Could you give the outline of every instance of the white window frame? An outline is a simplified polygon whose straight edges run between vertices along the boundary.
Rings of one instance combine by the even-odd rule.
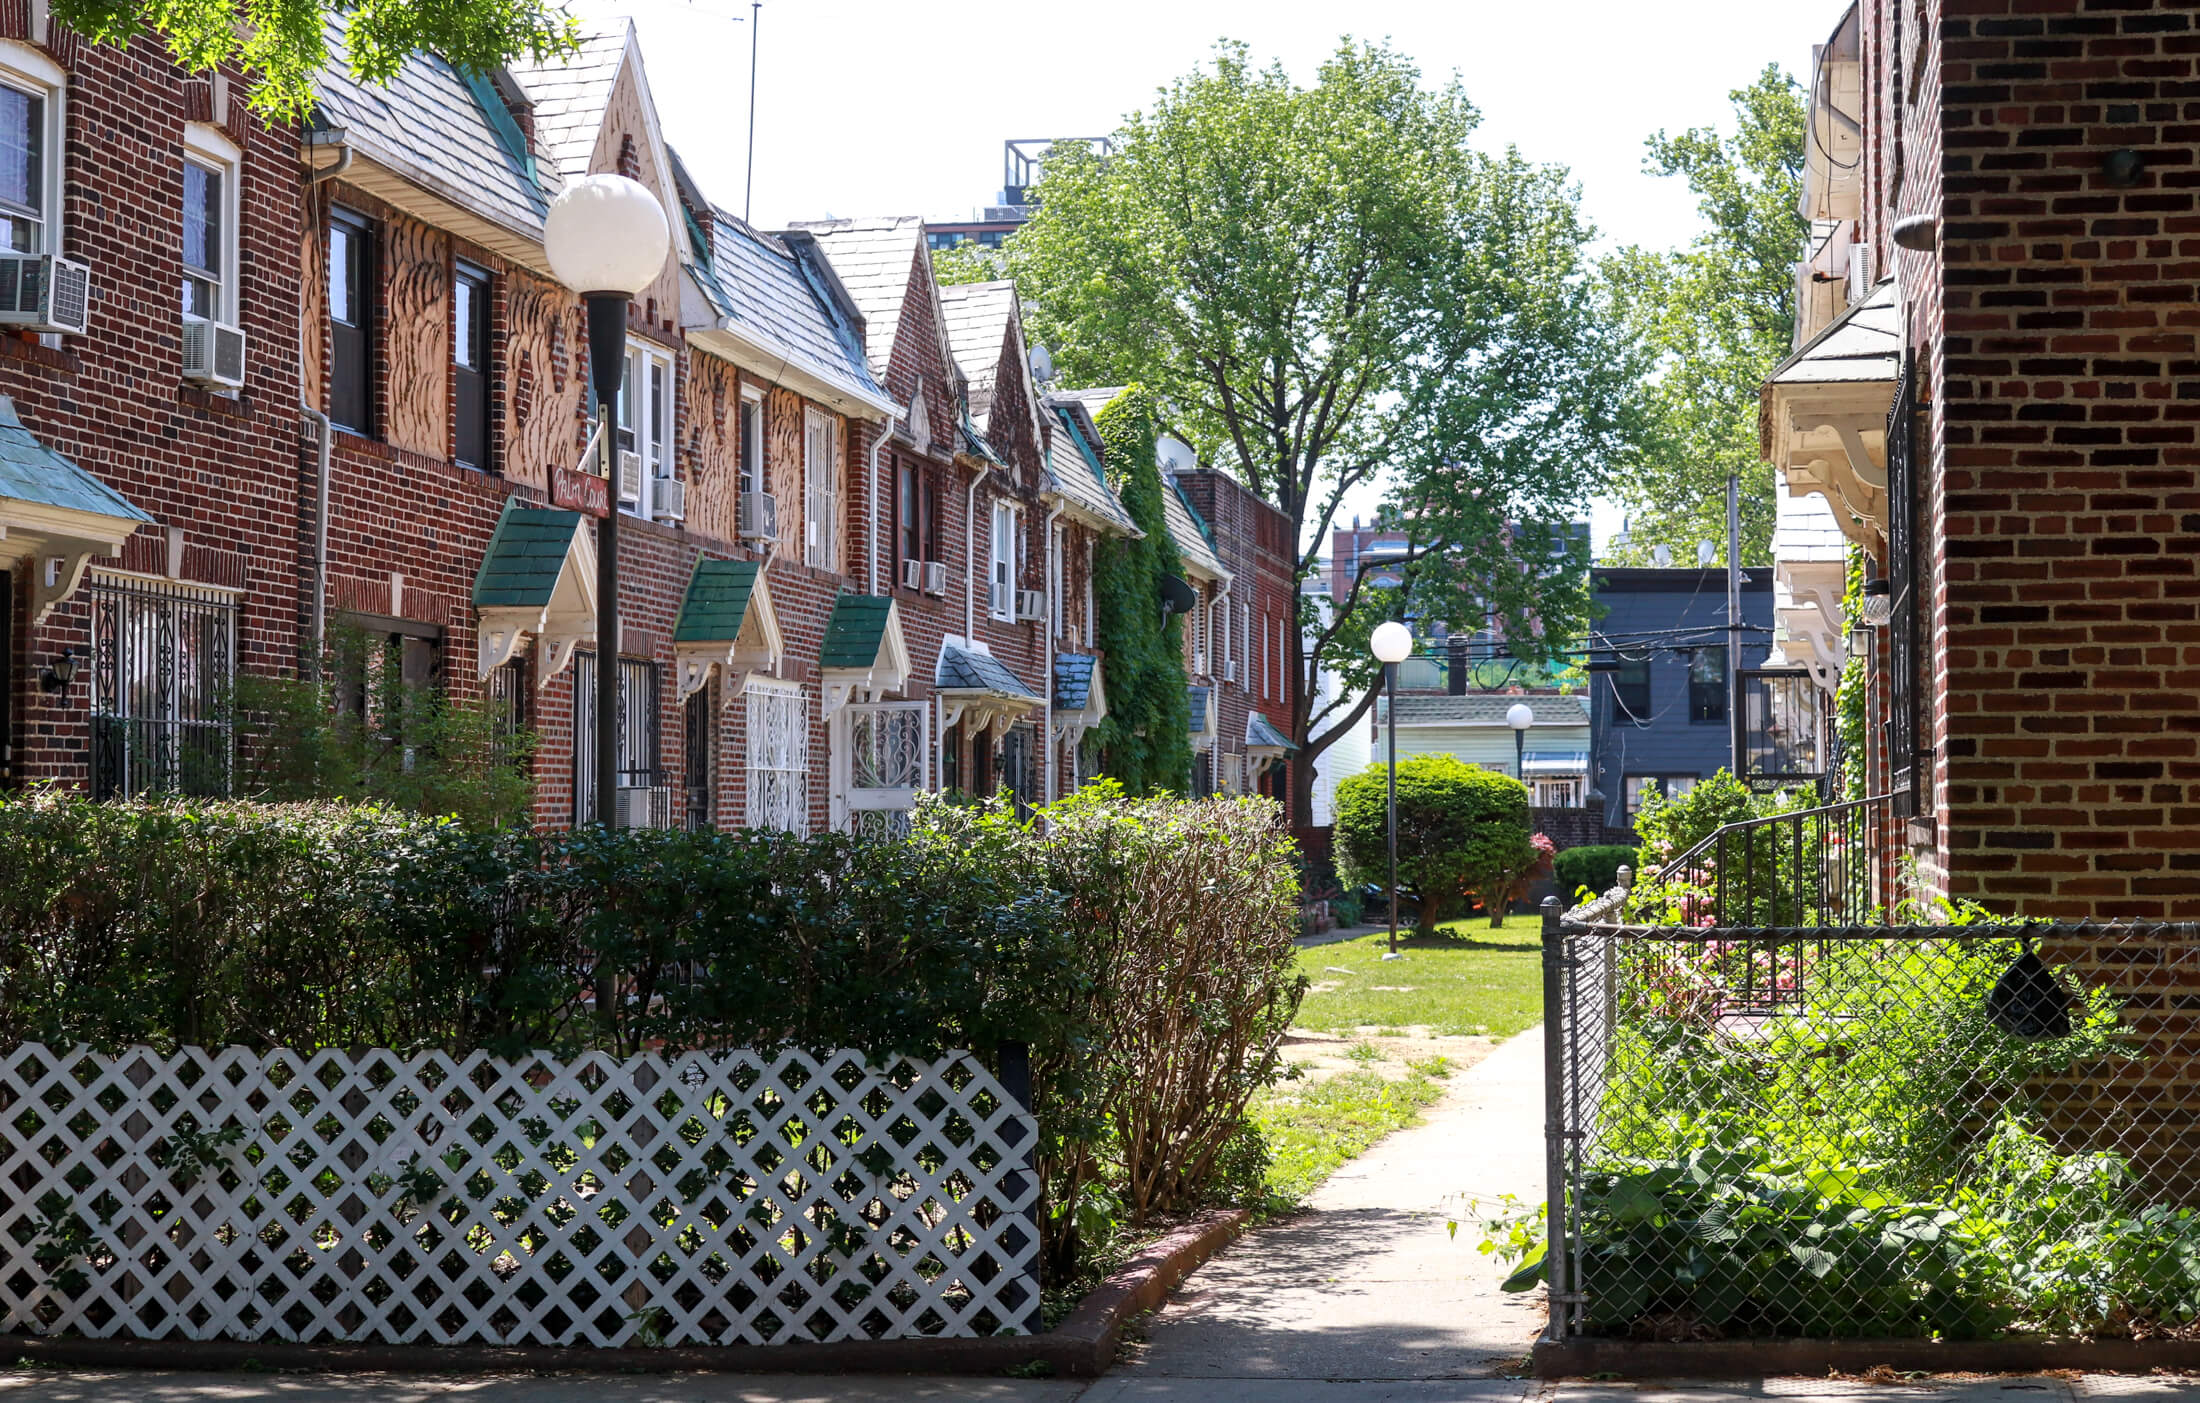
[[[1066,607],[1062,582],[1067,567],[1066,554],[1067,544],[1065,527],[1058,523],[1053,527],[1049,553],[1049,577],[1047,582],[1050,636],[1058,640],[1064,636]]]
[[[1217,679],[1226,676],[1230,638],[1229,608],[1227,598],[1217,598],[1208,605],[1206,663],[1202,670]],[[1219,631],[1216,625],[1216,613],[1221,614]]]
[[[0,83],[41,99],[45,104],[40,156],[41,162],[39,236],[29,254],[60,254],[64,249],[63,209],[66,72],[48,56],[33,47],[16,41],[0,41]]]
[[[631,339],[627,345],[621,392],[620,429],[631,434],[642,463],[642,484],[636,500],[630,507],[621,501],[621,510],[644,519],[654,519],[657,500],[655,482],[674,477],[673,446],[676,438],[677,386],[674,363],[670,353],[651,343]],[[648,388],[652,376],[662,377],[664,391],[662,417],[643,412],[649,404]],[[615,455],[611,464],[612,496],[618,496],[618,467]],[[614,455],[619,445],[612,444]]]
[[[769,490],[764,451],[764,396],[760,388],[744,384],[741,388],[736,422],[738,490],[743,493],[762,493]]]
[[[988,615],[994,620],[1007,622],[1014,620],[1016,586],[1019,576],[1017,555],[1021,540],[1020,505],[1004,498],[996,498],[993,504],[990,540]]]
[[[809,710],[806,696],[798,684],[776,679],[751,676],[744,687],[746,770],[744,792],[746,824],[756,828],[777,828],[798,836],[809,834]],[[775,794],[769,780],[775,777],[785,782]],[[785,727],[784,734],[773,735],[776,727]]]
[[[803,451],[803,560],[805,565],[828,572],[836,570],[837,518],[837,493],[834,482],[834,469],[838,446],[838,427],[834,417],[814,409],[805,409]]]
[[[184,162],[202,167],[219,176],[221,183],[219,218],[221,222],[219,255],[223,263],[215,280],[215,315],[204,319],[185,315],[185,321],[206,320],[232,328],[241,325],[241,290],[239,268],[242,150],[211,124],[189,121],[183,128]],[[179,232],[182,211],[179,207]]]

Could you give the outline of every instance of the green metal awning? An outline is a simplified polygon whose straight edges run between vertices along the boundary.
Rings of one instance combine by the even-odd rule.
[[[594,637],[597,625],[595,539],[586,517],[576,512],[522,505],[518,498],[508,498],[477,574],[473,597],[479,619],[478,669],[483,678],[518,654],[532,638],[537,642],[536,686],[540,687],[565,667],[578,643]]]
[[[21,421],[11,399],[0,395],[0,568],[10,569],[27,560],[42,563],[34,573],[31,595],[31,623],[39,623],[54,606],[74,593],[93,555],[117,555],[125,539],[155,519],[65,456],[44,444]]]
[[[751,672],[776,670],[784,647],[765,572],[756,561],[699,558],[690,578],[673,634],[681,697],[692,695],[706,684],[714,668],[725,668],[729,684],[728,698],[741,693]]]

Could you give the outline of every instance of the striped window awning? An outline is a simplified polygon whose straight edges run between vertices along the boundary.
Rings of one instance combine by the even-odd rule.
[[[1523,757],[1523,770],[1529,774],[1560,775],[1575,775],[1586,774],[1588,769],[1588,752],[1583,750],[1545,751],[1527,750]]]

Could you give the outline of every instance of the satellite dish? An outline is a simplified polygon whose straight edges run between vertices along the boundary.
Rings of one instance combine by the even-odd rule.
[[[1672,554],[1670,547],[1664,544],[1660,544],[1653,548],[1652,555],[1655,565],[1661,568],[1671,565]]]
[[[1197,592],[1183,579],[1173,576],[1167,576],[1162,579],[1160,587],[1161,600],[1164,617],[1174,614],[1188,614],[1197,608],[1199,600]]]
[[[1165,472],[1178,473],[1193,470],[1197,465],[1196,455],[1190,446],[1172,434],[1163,434],[1158,438],[1156,446],[1158,464]]]
[[[1696,551],[1697,559],[1699,566],[1710,566],[1714,561],[1716,554],[1716,548],[1711,541],[1706,540],[1697,542]]]
[[[1030,365],[1034,380],[1043,385],[1052,382],[1055,377],[1055,366],[1049,349],[1042,343],[1034,346],[1030,354]]]

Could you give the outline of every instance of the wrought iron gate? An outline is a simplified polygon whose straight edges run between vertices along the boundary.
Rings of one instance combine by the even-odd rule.
[[[230,690],[234,674],[236,609],[227,593],[161,581],[98,577],[85,590],[93,612],[91,780],[95,798],[126,798],[149,794],[220,795],[228,793],[233,759]]]

